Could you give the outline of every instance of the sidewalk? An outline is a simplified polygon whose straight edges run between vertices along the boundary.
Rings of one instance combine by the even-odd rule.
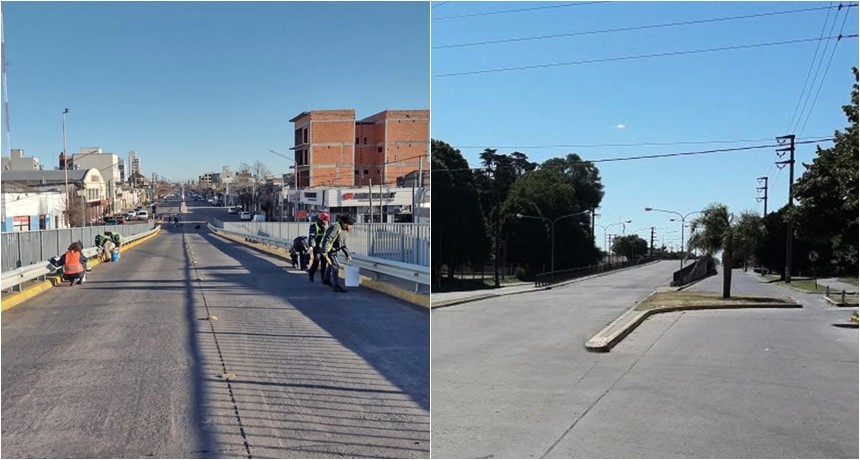
[[[432,308],[448,306],[479,300],[501,296],[547,289],[546,287],[539,288],[535,288],[533,282],[519,282],[505,285],[499,288],[493,288],[465,291],[456,291],[440,293],[432,292]]]
[[[816,280],[819,285],[827,286],[836,291],[840,292],[844,290],[848,293],[858,293],[858,286],[850,284],[840,281],[836,278],[824,278]]]

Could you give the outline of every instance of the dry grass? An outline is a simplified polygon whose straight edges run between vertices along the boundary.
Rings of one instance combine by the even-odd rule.
[[[720,294],[712,293],[695,292],[685,291],[666,291],[655,293],[639,304],[635,309],[642,311],[649,310],[656,307],[703,306],[728,307],[736,305],[746,305],[759,303],[764,304],[784,303],[789,304],[793,303],[790,299],[780,298],[744,295],[734,296],[725,300]]]

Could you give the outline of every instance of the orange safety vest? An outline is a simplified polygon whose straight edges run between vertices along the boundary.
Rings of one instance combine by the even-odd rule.
[[[83,272],[84,268],[80,260],[81,253],[79,252],[68,251],[65,255],[65,262],[63,268],[64,274],[75,274]]]

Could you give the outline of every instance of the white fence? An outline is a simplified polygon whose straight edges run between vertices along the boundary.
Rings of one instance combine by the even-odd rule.
[[[352,226],[347,242],[348,247],[352,253],[410,264],[430,267],[430,224],[359,224]],[[228,231],[291,242],[295,238],[302,235],[308,236],[310,223],[280,222],[223,222],[213,219],[212,226]]]

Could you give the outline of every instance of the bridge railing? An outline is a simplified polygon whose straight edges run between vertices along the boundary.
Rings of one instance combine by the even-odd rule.
[[[353,226],[347,243],[352,253],[410,264],[430,267],[430,224],[419,224],[403,223],[389,224],[358,224]],[[311,223],[281,222],[224,222],[212,218],[211,225],[216,228],[238,233],[285,241],[291,243],[297,236],[307,235]]]
[[[429,257],[426,265],[413,264],[381,257],[366,255],[367,244],[360,239],[363,235],[355,230],[362,225],[353,226],[348,242],[352,258],[351,264],[370,272],[415,283],[415,292],[419,291],[421,286],[430,286]],[[300,235],[306,235],[306,229],[301,230],[301,232],[291,233],[289,228],[281,228],[282,234],[287,234],[287,238],[277,238],[269,235],[274,232],[266,231],[265,226],[258,226],[253,224],[280,224],[278,223],[243,223],[235,226],[230,223],[217,221],[209,224],[210,230],[217,233],[223,233],[248,240],[286,249],[291,248],[293,239]],[[382,250],[397,249],[394,247],[386,247],[382,242],[376,243],[378,248],[385,248]],[[429,225],[426,232],[429,238]],[[360,244],[354,244],[356,239]],[[295,225],[295,223],[282,223],[287,224]],[[427,251],[429,256],[429,247]]]
[[[56,255],[64,253],[72,242],[81,241],[85,247],[94,246],[94,239],[97,234],[102,234],[106,231],[120,232],[127,241],[129,236],[145,232],[153,228],[153,224],[144,222],[133,224],[81,227],[62,229],[29,231],[23,232],[5,232],[0,235],[2,247],[0,271],[4,272],[47,260]]]
[[[0,280],[0,290],[6,292],[20,287],[20,285],[26,282],[44,278],[56,272],[57,268],[48,261],[53,257],[61,255],[66,252],[68,245],[75,241],[80,241],[93,246],[85,247],[82,252],[88,258],[97,256],[100,250],[94,246],[95,233],[92,233],[92,239],[89,243],[85,240],[79,238],[71,240],[57,252],[51,252],[42,260],[23,266],[3,271]],[[149,224],[137,224],[136,230],[143,230],[131,235],[124,235],[124,244],[132,242],[138,239],[146,237],[159,229]],[[128,231],[132,226],[123,226],[123,230]],[[116,232],[116,226],[105,226],[107,228],[113,228]],[[36,233],[34,232],[19,232],[22,233]],[[94,229],[101,227],[90,227]],[[61,234],[58,238],[62,238]]]

